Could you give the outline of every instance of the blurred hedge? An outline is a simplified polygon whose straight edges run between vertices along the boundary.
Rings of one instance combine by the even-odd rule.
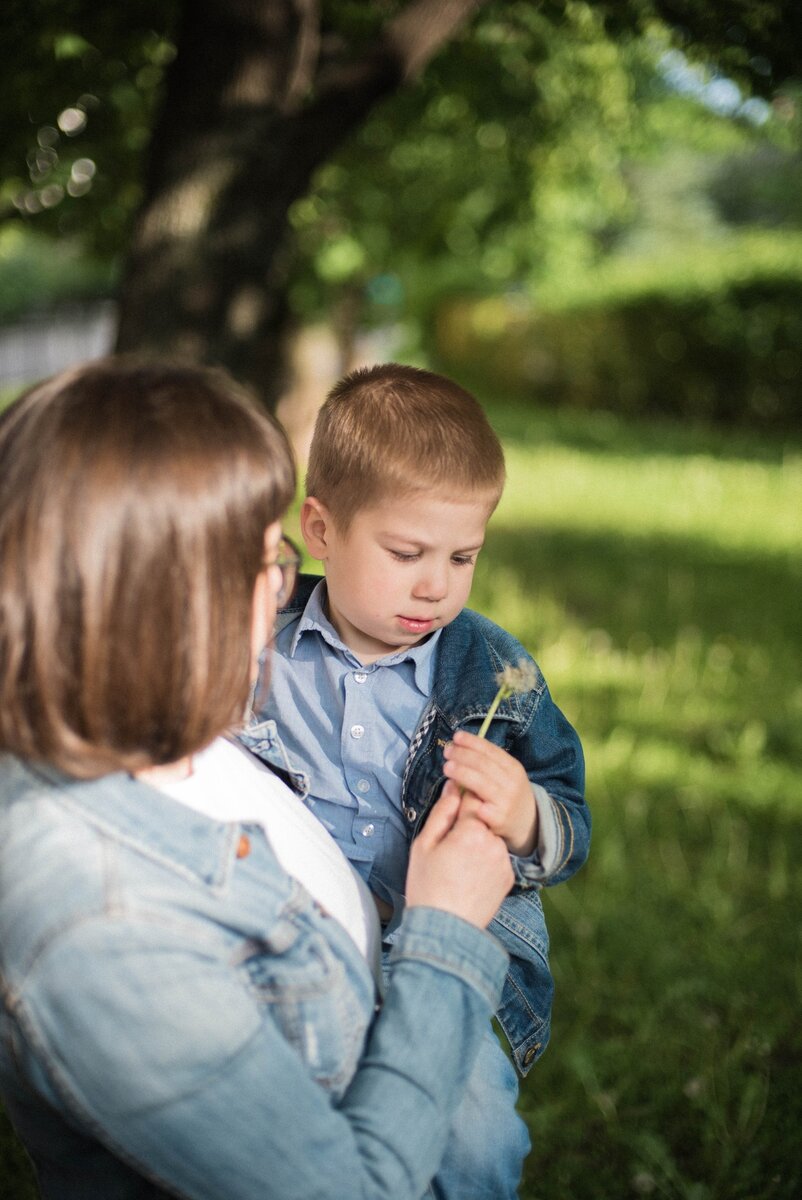
[[[725,256],[715,247],[690,256],[624,276],[600,275],[561,295],[544,296],[538,309],[517,297],[453,301],[441,308],[434,323],[434,355],[443,368],[458,377],[469,377],[479,389],[504,387],[505,391],[546,404],[633,414],[643,413],[781,428],[802,427],[802,248],[797,239],[744,243],[740,254],[730,245]]]
[[[12,322],[35,312],[47,312],[59,304],[109,298],[114,295],[116,280],[116,266],[89,257],[77,240],[63,239],[57,241],[33,232],[19,224],[9,224],[0,231],[0,322]]]

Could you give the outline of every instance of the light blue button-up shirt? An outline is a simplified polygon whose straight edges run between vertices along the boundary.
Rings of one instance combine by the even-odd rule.
[[[435,648],[440,635],[439,629],[427,641],[364,665],[342,641],[325,613],[325,580],[314,589],[302,614],[278,632],[270,662],[271,709],[281,715],[280,735],[291,760],[309,773],[310,791],[305,803],[326,827],[370,888],[400,911],[409,851],[409,827],[400,809],[401,783],[409,744],[432,690]]]

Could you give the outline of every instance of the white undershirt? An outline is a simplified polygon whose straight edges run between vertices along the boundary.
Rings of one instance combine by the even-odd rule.
[[[344,927],[367,960],[376,979],[380,980],[380,929],[376,908],[366,884],[352,867],[329,833],[282,781],[248,752],[224,738],[218,738],[209,747],[192,757],[192,774],[177,780],[158,780],[158,788],[180,802],[216,821],[258,824],[262,826],[270,844],[284,869],[300,883],[322,907]]]

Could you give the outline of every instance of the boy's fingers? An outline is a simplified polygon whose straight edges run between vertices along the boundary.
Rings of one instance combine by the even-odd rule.
[[[507,751],[484,738],[479,737],[464,730],[458,730],[454,735],[450,753],[473,754],[480,757],[484,760],[494,761],[499,767],[511,757]]]
[[[485,800],[500,794],[507,789],[520,787],[526,776],[522,765],[505,751],[497,747],[491,747],[493,754],[475,750],[474,746],[453,744],[445,757],[444,773],[447,778],[453,778],[465,786],[472,786],[464,777],[465,769],[473,770],[484,779],[484,786],[480,793]],[[478,738],[473,740],[479,747],[487,744]]]
[[[463,761],[449,760],[444,769],[449,779],[453,781],[466,791],[473,792],[482,800],[486,801],[492,799],[497,795],[499,782],[497,774],[484,768],[483,764],[476,765]]]

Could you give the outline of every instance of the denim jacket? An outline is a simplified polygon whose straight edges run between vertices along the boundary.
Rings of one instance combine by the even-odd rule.
[[[546,1048],[550,1033],[553,981],[548,962],[549,942],[540,895],[540,887],[567,880],[587,859],[590,837],[590,813],[584,801],[584,758],[578,736],[552,699],[541,672],[523,646],[510,634],[478,613],[465,609],[440,632],[432,693],[411,740],[403,777],[401,803],[413,837],[420,829],[443,786],[443,749],[459,728],[476,734],[497,693],[496,673],[524,659],[535,666],[536,684],[530,692],[511,696],[499,705],[486,736],[521,761],[533,786],[541,788],[552,841],[557,846],[556,865],[548,874],[537,863],[513,858],[517,883],[490,926],[512,957],[497,1018],[509,1042],[517,1068],[524,1076]],[[278,615],[281,623],[301,614],[319,577],[302,575],[293,602]],[[304,794],[309,783],[302,771],[294,772],[294,784]],[[258,740],[247,743],[259,754]]]
[[[501,987],[508,958],[495,938],[446,913],[418,907],[407,913],[394,955],[390,987],[378,1018],[371,973],[351,939],[280,866],[260,827],[214,822],[123,773],[85,782],[4,756],[0,769],[0,1097],[35,1164],[45,1200],[148,1200],[166,1196],[208,1200],[306,1200],[310,1198],[419,1200],[439,1164],[449,1126]],[[264,756],[283,762],[274,729],[261,729]]]

